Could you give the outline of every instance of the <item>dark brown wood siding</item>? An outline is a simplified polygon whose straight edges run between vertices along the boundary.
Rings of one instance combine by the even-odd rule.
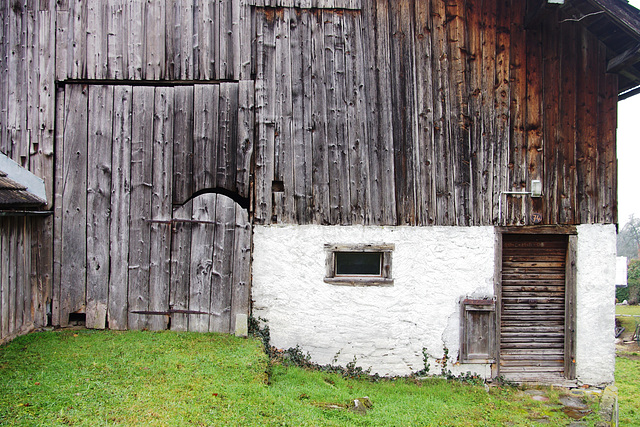
[[[546,380],[553,377],[565,378],[565,318],[567,236],[557,235],[530,235],[504,234],[502,242],[502,254],[500,336],[500,361],[499,374],[513,380]]]
[[[525,2],[474,0],[464,2],[363,0],[362,11],[337,11],[278,8],[256,9],[257,54],[256,93],[256,184],[255,221],[261,223],[381,224],[442,225],[533,225],[532,214],[541,214],[541,224],[609,223],[617,221],[615,187],[615,76],[604,73],[604,45],[574,21],[566,21],[557,9],[535,26],[524,28]],[[543,197],[534,199],[502,192],[529,191],[532,179],[542,180]]]

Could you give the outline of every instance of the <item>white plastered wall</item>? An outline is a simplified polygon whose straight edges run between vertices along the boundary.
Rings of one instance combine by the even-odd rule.
[[[331,363],[337,354],[337,364],[344,366],[356,357],[358,365],[383,375],[406,375],[424,368],[422,349],[426,348],[430,357],[431,373],[440,373],[440,367],[435,359],[441,358],[445,347],[449,349],[449,358],[455,362],[458,358],[460,327],[460,300],[465,297],[478,298],[493,298],[495,237],[493,227],[403,227],[298,225],[294,226],[258,226],[254,227],[253,272],[253,315],[268,320],[273,345],[279,348],[300,347],[311,355],[313,360],[322,364]],[[392,276],[395,284],[391,287],[365,286],[338,286],[324,282],[326,257],[324,244],[395,244],[392,256]],[[484,376],[490,376],[490,366],[482,364],[448,365],[453,373],[472,371]]]
[[[267,319],[273,345],[284,349],[298,345],[319,364],[332,363],[337,354],[337,364],[344,365],[356,358],[358,365],[383,375],[404,375],[423,369],[422,348],[430,355],[430,373],[440,374],[439,358],[448,347],[450,360],[458,361],[460,333],[460,300],[464,298],[493,298],[494,291],[495,232],[493,227],[388,227],[295,225],[291,226],[254,226],[253,255],[253,316]],[[578,229],[577,270],[576,375],[580,383],[600,385],[612,382],[615,358],[614,337],[615,225],[580,225]],[[394,244],[392,267],[393,287],[335,286],[324,282],[326,255],[324,244]],[[471,371],[487,378],[491,376],[490,366],[482,364],[451,364],[447,367],[455,374]]]
[[[576,313],[576,377],[579,382],[592,385],[602,385],[614,382],[615,356],[615,340],[614,336],[615,314],[615,280],[616,258],[616,230],[614,225],[578,225]]]

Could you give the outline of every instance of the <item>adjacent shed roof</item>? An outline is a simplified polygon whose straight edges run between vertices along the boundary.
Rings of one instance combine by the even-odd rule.
[[[9,178],[5,172],[0,171],[0,209],[12,209],[35,208],[40,207],[46,203],[44,200],[27,190],[27,187]]]

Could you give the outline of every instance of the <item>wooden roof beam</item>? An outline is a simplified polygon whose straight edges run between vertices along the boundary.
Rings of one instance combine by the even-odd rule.
[[[630,67],[640,61],[640,43],[636,44],[636,45],[615,57],[610,60],[607,65],[607,72],[612,73],[617,73],[621,71],[626,68]]]

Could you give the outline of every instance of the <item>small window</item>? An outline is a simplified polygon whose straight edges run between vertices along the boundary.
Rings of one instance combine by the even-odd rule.
[[[324,245],[327,252],[326,266],[327,268],[325,282],[337,285],[389,286],[394,284],[391,274],[391,254],[395,245],[375,245],[361,244],[359,245]]]

